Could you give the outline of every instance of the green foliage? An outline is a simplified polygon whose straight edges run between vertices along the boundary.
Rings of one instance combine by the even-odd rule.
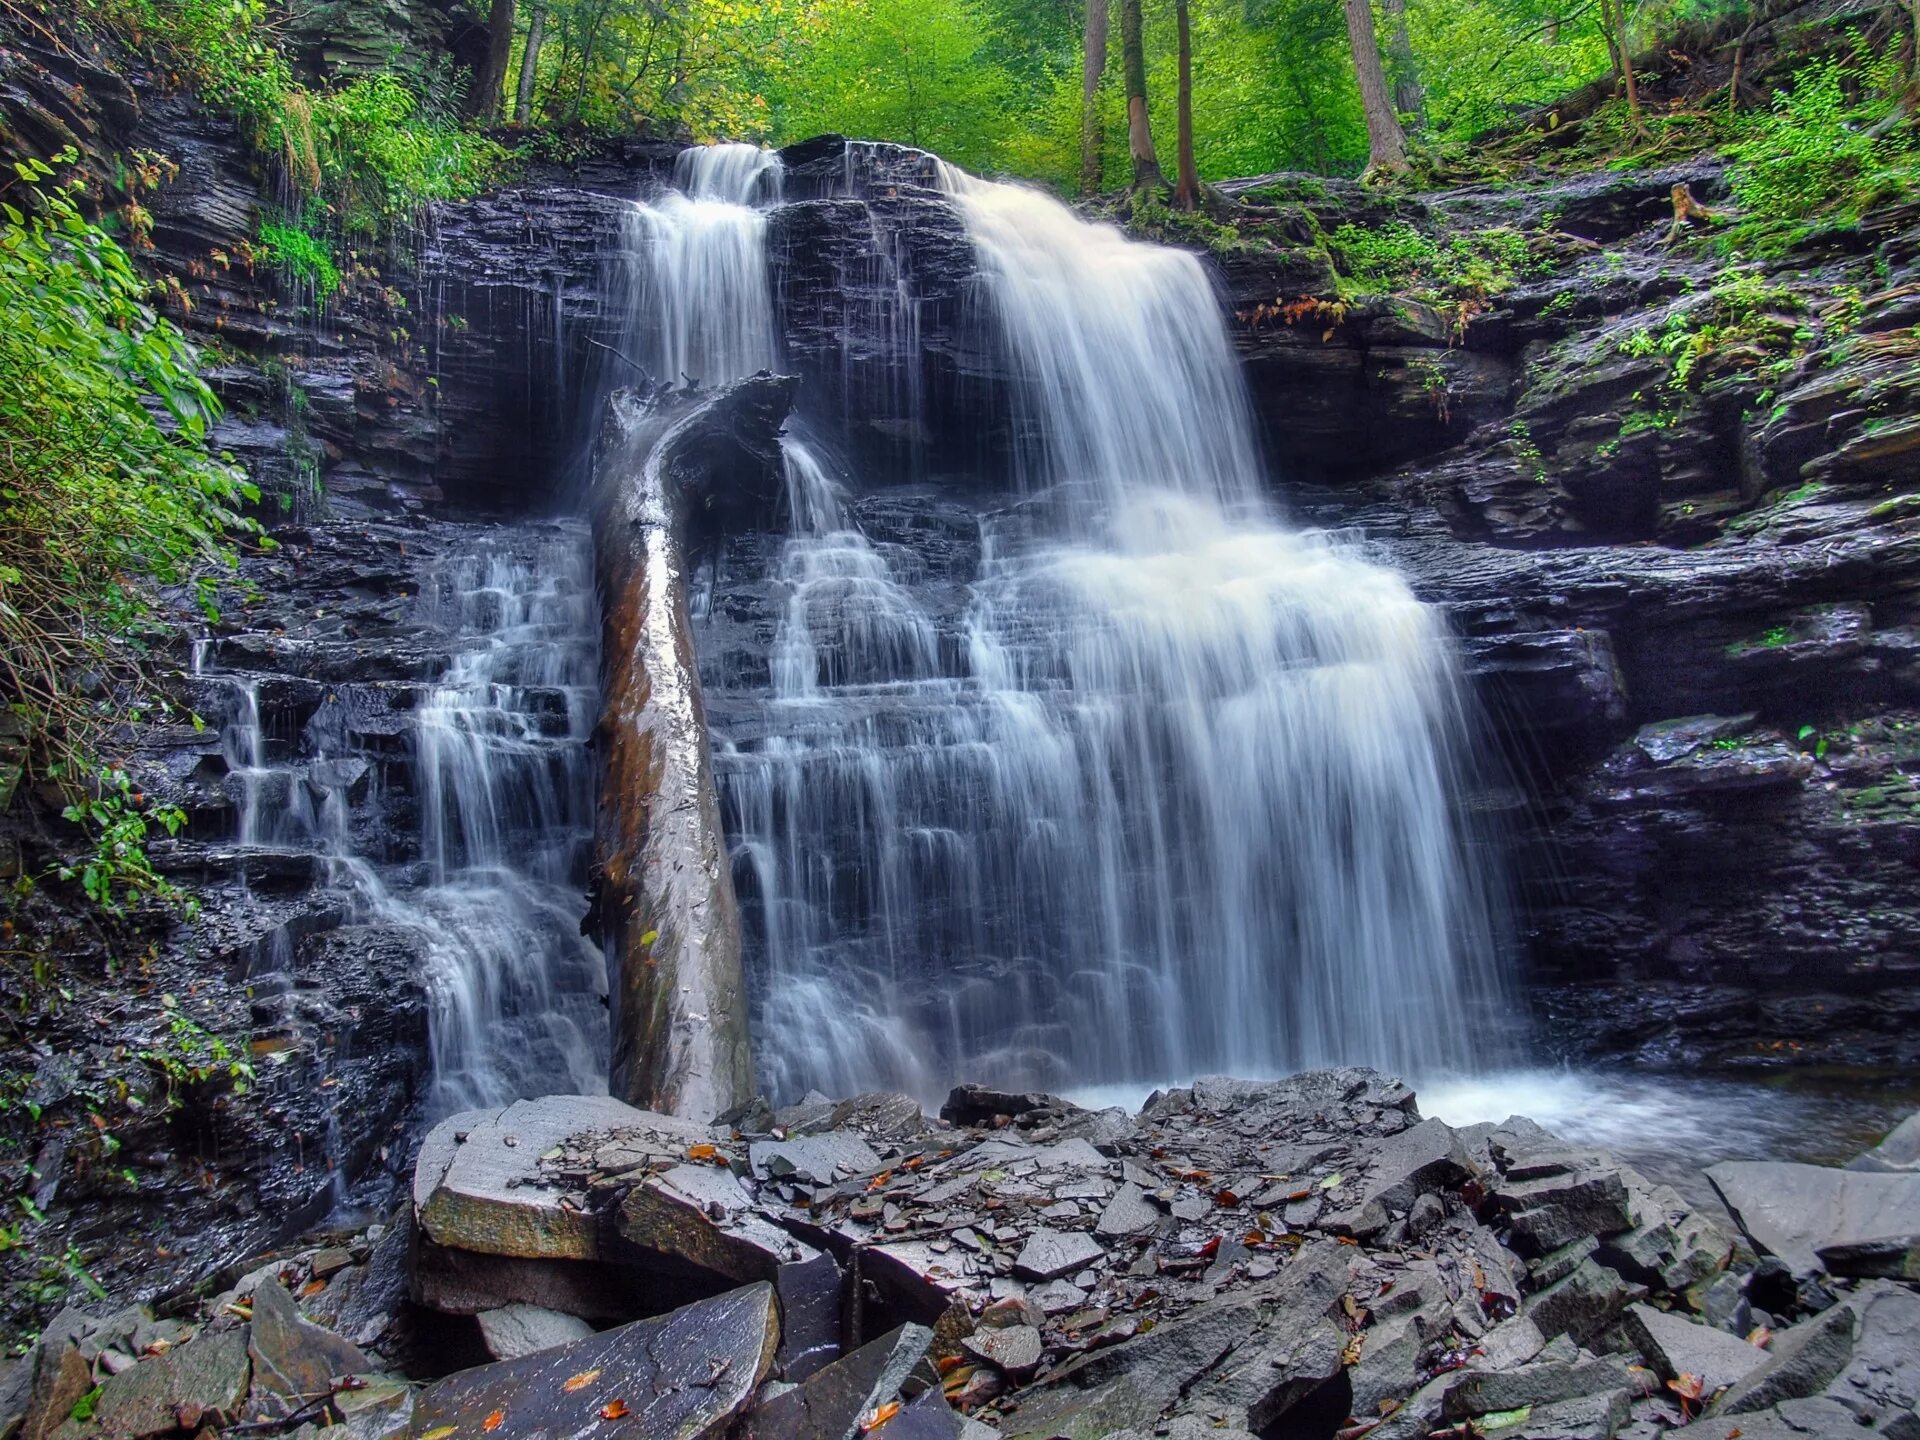
[[[388,71],[367,75],[334,89],[309,88],[296,81],[287,58],[275,44],[266,0],[81,0],[83,12],[96,23],[113,27],[166,61],[208,101],[238,117],[262,151],[274,159],[297,196],[317,198],[322,212],[341,235],[372,237],[411,217],[427,202],[471,195],[501,171],[507,154],[498,144],[461,128],[442,103],[428,104],[425,85]]]
[[[152,827],[158,826],[171,836],[179,833],[187,816],[176,806],[149,803],[145,795],[135,790],[129,777],[119,768],[102,769],[95,793],[65,808],[63,818],[93,833],[94,853],[79,866],[60,866],[61,879],[79,879],[86,894],[110,914],[123,914],[126,898],[148,895],[193,909],[192,904],[180,890],[154,871],[144,844]]]
[[[1797,71],[1788,90],[1777,92],[1770,110],[1748,117],[1733,151],[1732,186],[1743,213],[1728,237],[1728,243],[1770,254],[1789,247],[1815,227],[1846,228],[1856,224],[1866,208],[1920,191],[1920,140],[1911,117],[1897,111],[1905,83],[1900,54],[1895,48],[1875,53],[1857,36],[1848,55],[1818,58]]]
[[[170,617],[161,592],[184,589],[208,617],[215,617],[215,580],[234,558],[233,537],[258,531],[237,507],[258,497],[236,467],[209,453],[207,441],[219,404],[197,373],[198,356],[182,334],[147,305],[148,288],[119,244],[76,206],[78,184],[48,185],[52,166],[27,161],[0,203],[0,558],[0,679],[46,773],[71,780],[94,771],[90,758],[99,734],[139,707],[144,644]]]
[[[782,129],[795,135],[837,130],[856,137],[890,139],[932,150],[968,168],[995,168],[1001,160],[1005,122],[1014,100],[1012,78],[990,53],[996,39],[985,7],[967,0],[848,0],[818,9],[819,28],[799,58],[801,68],[781,110]]]
[[[163,1032],[151,1045],[140,1051],[140,1058],[155,1069],[167,1085],[167,1108],[177,1105],[179,1089],[217,1081],[228,1085],[237,1093],[245,1093],[256,1076],[252,1063],[236,1055],[224,1039],[183,1012],[173,994],[162,995]]]
[[[1330,236],[1332,252],[1349,291],[1356,294],[1402,293],[1440,305],[1479,304],[1510,289],[1533,266],[1527,236],[1506,226],[1452,233],[1435,240],[1402,220],[1379,226],[1342,225]]]
[[[342,284],[342,276],[325,244],[299,225],[262,221],[260,228],[261,251],[267,261],[291,280],[312,289],[319,297],[324,298],[336,292]]]
[[[1632,330],[1617,343],[1621,353],[1636,357],[1666,356],[1672,364],[1666,384],[1675,393],[1697,387],[1701,364],[1714,354],[1742,346],[1757,353],[1754,358],[1775,357],[1754,369],[1763,376],[1776,379],[1813,338],[1794,319],[1805,310],[1805,301],[1791,288],[1768,279],[1758,270],[1742,267],[1727,274],[1704,294],[1671,310],[1661,324]]]

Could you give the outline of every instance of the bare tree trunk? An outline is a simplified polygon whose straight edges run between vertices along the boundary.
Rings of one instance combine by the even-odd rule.
[[[1405,173],[1410,169],[1405,147],[1405,138],[1390,97],[1378,47],[1370,0],[1344,0],[1353,60],[1369,136],[1368,174]]]
[[[1420,81],[1417,63],[1410,35],[1406,0],[1382,0],[1382,9],[1391,21],[1387,49],[1393,63],[1394,74],[1393,89],[1395,106],[1399,114],[1410,118],[1417,128],[1424,130],[1426,123],[1424,88]]]
[[[1616,72],[1624,89],[1628,105],[1630,127],[1636,136],[1643,132],[1636,77],[1633,67],[1626,27],[1624,0],[1599,0],[1601,21],[1606,32],[1608,45],[1614,60]]]
[[[1911,13],[1913,32],[1912,78],[1915,91],[1920,94],[1920,0],[1908,0]]]
[[[1200,197],[1200,186],[1194,154],[1192,118],[1191,51],[1189,0],[1176,0],[1177,40],[1177,181],[1174,197],[1175,207],[1185,210],[1197,209]]]
[[[1103,167],[1104,133],[1098,99],[1099,84],[1106,69],[1110,15],[1109,0],[1086,0],[1083,61],[1083,100],[1081,126],[1081,192],[1087,195],[1095,194],[1100,187]]]
[[[545,37],[546,3],[535,3],[531,12],[528,31],[523,50],[517,84],[513,118],[516,124],[524,126],[529,122],[539,59]]]
[[[1163,187],[1165,183],[1153,142],[1147,105],[1142,25],[1141,0],[1121,0],[1123,64],[1129,127],[1129,147],[1133,171],[1132,189],[1137,192],[1150,187]]]
[[[474,74],[472,88],[466,98],[467,113],[473,118],[486,122],[498,120],[514,32],[515,0],[491,0],[488,23],[488,46],[484,60]]]

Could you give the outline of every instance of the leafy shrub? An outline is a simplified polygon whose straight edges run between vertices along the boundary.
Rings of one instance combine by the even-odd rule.
[[[1903,81],[1897,50],[1873,54],[1857,37],[1850,57],[1817,59],[1797,70],[1789,89],[1775,94],[1772,108],[1745,121],[1742,137],[1733,149],[1732,188],[1744,214],[1729,239],[1767,252],[1785,248],[1806,233],[1811,221],[1844,227],[1855,223],[1866,209],[1914,187],[1920,156],[1912,121],[1894,113]]]
[[[301,226],[263,221],[260,227],[261,251],[268,262],[289,279],[309,287],[322,299],[339,290],[342,281],[341,274],[325,244]]]
[[[1437,242],[1403,221],[1376,228],[1344,223],[1330,238],[1337,263],[1357,293],[1403,292],[1437,299],[1486,298],[1510,289],[1530,263],[1528,241],[1520,231],[1503,227],[1453,234]]]
[[[507,152],[425,101],[407,81],[389,71],[366,76],[335,89],[311,89],[299,83],[272,39],[265,0],[82,0],[88,15],[160,55],[210,103],[237,115],[259,148],[275,159],[297,195],[317,198],[341,235],[376,237],[429,202],[472,195],[505,165]]]
[[[77,184],[42,186],[55,172],[44,162],[17,165],[18,179],[0,191],[0,532],[0,684],[11,707],[27,721],[38,760],[70,783],[93,770],[90,758],[99,734],[137,703],[144,645],[167,618],[163,592],[181,588],[213,616],[218,573],[234,560],[233,537],[258,530],[238,509],[258,496],[236,467],[208,452],[208,435],[220,406],[197,372],[198,356],[183,335],[146,304],[148,288],[114,238],[84,218],[76,203]]]

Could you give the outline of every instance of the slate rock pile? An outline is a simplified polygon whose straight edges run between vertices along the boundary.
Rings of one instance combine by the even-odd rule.
[[[187,1337],[175,1326],[144,1346],[52,1335],[29,1361],[25,1440],[131,1439],[210,1427],[268,1434],[345,1423],[353,1440],[517,1440],[521,1437],[990,1440],[989,1432],[1038,1440],[1489,1436],[1507,1440],[1644,1440],[1681,1426],[1710,1440],[1856,1433],[1920,1438],[1920,1299],[1907,1268],[1911,1237],[1863,1232],[1908,1216],[1880,1187],[1920,1185],[1901,1131],[1851,1169],[1781,1177],[1723,1166],[1711,1173],[1744,1234],[1604,1154],[1568,1145],[1527,1120],[1457,1128],[1421,1116],[1407,1086],[1370,1070],[1333,1070],[1262,1083],[1213,1078],[1153,1098],[1139,1115],[1081,1109],[1055,1097],[962,1087],[934,1121],[900,1095],[749,1106],[709,1128],[593,1097],[555,1097],[452,1117],[426,1140],[415,1179],[407,1332],[452,1327],[499,1358],[425,1384],[402,1381],[379,1350],[392,1319],[367,1316],[398,1273],[366,1256],[318,1287],[319,1255],[252,1274]],[[1874,1203],[1830,1199],[1871,1181]]]

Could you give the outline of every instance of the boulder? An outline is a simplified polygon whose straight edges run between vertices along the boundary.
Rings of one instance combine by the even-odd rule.
[[[1920,1280],[1920,1233],[1869,1240],[1851,1241],[1823,1245],[1816,1253],[1822,1268],[1830,1275],[1857,1278],[1875,1278]]]
[[[1583,1238],[1611,1235],[1633,1227],[1626,1186],[1619,1171],[1606,1164],[1589,1164],[1571,1158],[1510,1169],[1494,1195],[1508,1215],[1515,1240],[1524,1253],[1543,1254]]]
[[[838,1260],[831,1253],[822,1253],[809,1260],[781,1264],[774,1277],[782,1319],[778,1366],[781,1377],[788,1382],[800,1382],[841,1356],[845,1304],[844,1275]]]
[[[1327,1228],[1362,1237],[1383,1231],[1394,1218],[1409,1211],[1418,1197],[1456,1187],[1474,1175],[1473,1165],[1454,1130],[1439,1119],[1428,1119],[1380,1142],[1373,1151],[1366,1180],[1348,1210],[1336,1215]]]
[[[977,1330],[963,1342],[967,1350],[1013,1380],[1022,1381],[1031,1378],[1041,1365],[1045,1355],[1040,1329],[1033,1325],[1019,1324]]]
[[[1767,1359],[1731,1386],[1714,1407],[1716,1415],[1738,1415],[1763,1410],[1782,1401],[1800,1399],[1818,1394],[1844,1369],[1851,1358],[1857,1317],[1851,1305],[1838,1305],[1774,1337]]]
[[[594,1333],[592,1325],[574,1316],[532,1305],[514,1304],[481,1313],[476,1317],[487,1351],[498,1360],[511,1360],[586,1338]]]
[[[1548,1338],[1565,1335],[1582,1342],[1610,1323],[1627,1305],[1646,1296],[1646,1288],[1625,1282],[1617,1273],[1589,1259],[1583,1259],[1562,1278],[1525,1300],[1524,1311]]]
[[[1623,1319],[1623,1329],[1652,1370],[1663,1380],[1673,1380],[1688,1374],[1701,1381],[1704,1394],[1711,1395],[1735,1384],[1768,1360],[1766,1352],[1742,1339],[1640,1303],[1629,1307]]]
[[[1631,1279],[1682,1295],[1721,1272],[1732,1256],[1733,1238],[1717,1222],[1690,1207],[1676,1191],[1666,1185],[1648,1185],[1633,1171],[1624,1171],[1633,1227],[1606,1239],[1599,1258]]]
[[[750,1414],[741,1430],[741,1440],[852,1440],[878,1425],[882,1407],[896,1401],[913,1372],[925,1362],[933,1337],[929,1328],[907,1324],[823,1368],[807,1380],[767,1400]]]
[[[629,1190],[619,1209],[615,1228],[621,1241],[648,1254],[663,1256],[739,1283],[774,1279],[781,1264],[813,1261],[817,1252],[753,1213],[752,1200],[729,1169],[708,1164],[684,1164],[646,1178]]]
[[[356,1346],[301,1316],[293,1299],[276,1279],[259,1285],[254,1292],[248,1351],[252,1364],[252,1384],[256,1405],[264,1395],[275,1397],[284,1405],[295,1410],[330,1392],[336,1379],[374,1369]]]
[[[94,1406],[91,1426],[69,1421],[53,1433],[65,1440],[91,1434],[121,1440],[171,1433],[177,1429],[198,1429],[203,1420],[237,1418],[247,1394],[251,1375],[247,1328],[242,1327],[198,1335],[192,1340],[144,1361],[104,1382]]]
[[[546,1151],[581,1132],[628,1127],[674,1136],[682,1147],[707,1140],[704,1128],[638,1110],[605,1096],[557,1096],[515,1102],[500,1111],[470,1111],[455,1115],[434,1128],[423,1143],[414,1178],[414,1209],[422,1236],[438,1246],[475,1253],[515,1258],[589,1260],[600,1257],[603,1241],[595,1217],[582,1208],[565,1205],[561,1191],[544,1183],[539,1162]]]
[[[1480,1371],[1472,1369],[1447,1378],[1444,1388],[1444,1413],[1456,1419],[1511,1411],[1530,1405],[1550,1404],[1596,1394],[1609,1394],[1627,1389],[1630,1384],[1626,1359],[1616,1356],[1598,1356],[1576,1351],[1568,1358],[1543,1358],[1505,1371]]]
[[[1725,1162],[1709,1168],[1706,1173],[1741,1228],[1756,1245],[1785,1261],[1799,1277],[1817,1273],[1822,1269],[1818,1251],[1825,1247],[1920,1234],[1920,1173],[1878,1173],[1781,1162]]]
[[[1849,1162],[1846,1168],[1852,1170],[1901,1173],[1920,1172],[1920,1111],[1908,1116],[1875,1146]]]
[[[778,1340],[778,1313],[772,1286],[758,1283],[650,1320],[637,1321],[566,1345],[457,1373],[420,1392],[409,1431],[410,1436],[491,1435],[496,1440],[567,1440],[571,1437],[641,1440],[718,1440],[744,1411],[771,1369]]]

